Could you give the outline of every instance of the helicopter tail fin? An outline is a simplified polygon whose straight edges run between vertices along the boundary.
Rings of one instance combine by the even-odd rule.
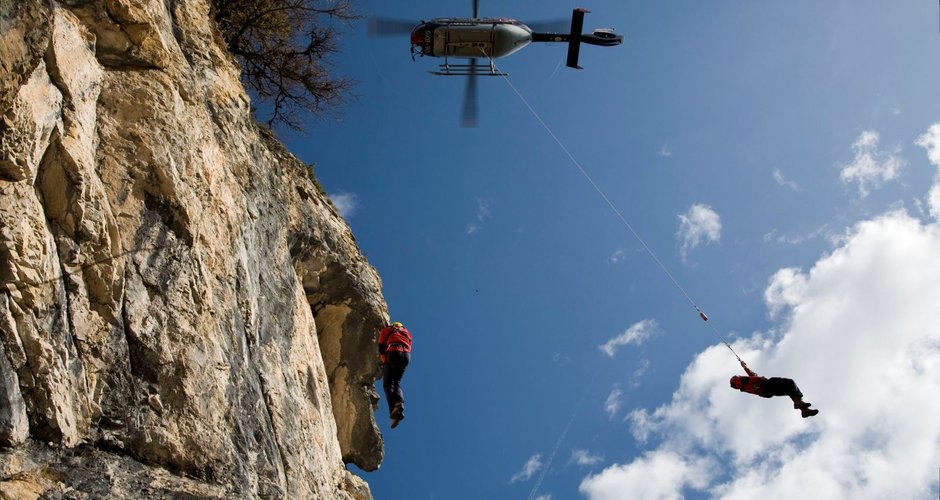
[[[581,32],[583,27],[584,15],[589,11],[583,8],[575,8],[572,14],[568,52],[566,65],[571,68],[582,69],[578,64],[581,40]]]

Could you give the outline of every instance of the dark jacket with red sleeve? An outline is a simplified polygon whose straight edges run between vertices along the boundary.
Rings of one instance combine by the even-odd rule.
[[[386,352],[403,352],[408,353],[411,351],[412,337],[410,333],[406,328],[402,327],[387,326],[381,330],[379,334],[378,345],[382,364],[386,362]]]

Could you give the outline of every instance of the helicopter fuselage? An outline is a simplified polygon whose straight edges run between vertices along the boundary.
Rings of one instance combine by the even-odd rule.
[[[504,57],[524,48],[533,41],[533,30],[517,20],[506,18],[437,18],[420,24],[413,29],[411,35],[412,53],[421,56],[471,58],[486,57],[492,59]]]

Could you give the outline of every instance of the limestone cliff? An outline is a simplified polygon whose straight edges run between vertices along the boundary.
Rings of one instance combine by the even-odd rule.
[[[367,484],[345,469],[344,462],[374,471],[382,460],[382,440],[374,421],[376,365],[373,335],[388,318],[378,276],[360,253],[350,231],[316,183],[309,168],[288,153],[253,120],[237,67],[214,32],[206,0],[0,0],[0,498],[171,498],[371,498]]]

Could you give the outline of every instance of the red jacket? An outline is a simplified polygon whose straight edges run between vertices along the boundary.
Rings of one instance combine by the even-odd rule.
[[[386,352],[402,352],[409,353],[411,350],[412,340],[412,336],[406,328],[400,327],[387,326],[380,331],[378,342],[379,350],[382,364],[386,361],[385,356]]]
[[[762,390],[762,383],[768,379],[755,373],[742,363],[742,365],[748,376],[733,376],[731,379],[731,386],[741,391],[765,397]]]

